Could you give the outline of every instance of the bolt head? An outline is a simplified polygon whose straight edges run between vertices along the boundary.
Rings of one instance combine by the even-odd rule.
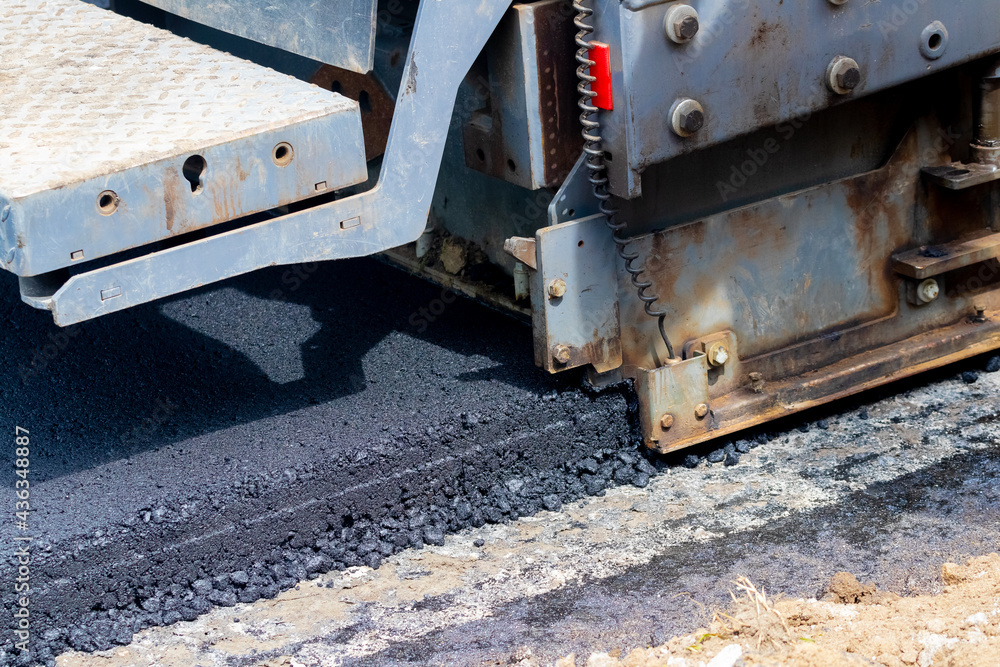
[[[698,13],[694,8],[687,4],[679,3],[674,5],[666,12],[664,25],[667,37],[676,44],[684,44],[692,40],[697,34],[700,28]]]
[[[725,345],[721,342],[715,342],[708,347],[707,354],[707,359],[710,365],[714,367],[719,367],[724,365],[729,360],[730,356],[729,352]]]
[[[549,282],[547,290],[549,297],[552,299],[562,298],[566,292],[567,286],[565,281],[561,279],[556,279]]]
[[[857,88],[862,83],[862,73],[860,67],[856,61],[846,56],[838,56],[832,60],[827,69],[826,76],[826,82],[831,91],[840,95],[847,95]]]
[[[558,344],[553,346],[551,351],[553,359],[560,364],[568,364],[571,358],[571,349],[569,346],[562,344]]]
[[[861,73],[859,67],[849,67],[844,70],[837,73],[837,82],[839,87],[848,90],[853,90],[861,83]]]
[[[705,122],[704,108],[695,100],[688,98],[683,98],[675,101],[670,114],[670,120],[672,128],[677,135],[683,137],[691,136],[701,130]]]
[[[662,416],[660,421],[660,425],[663,430],[667,430],[671,428],[675,423],[675,419],[673,415],[669,413],[667,413]]]
[[[708,415],[709,411],[709,405],[703,403],[696,406],[695,411],[695,415],[697,419],[702,419]]]
[[[937,299],[940,293],[940,287],[938,283],[935,279],[927,279],[920,283],[917,289],[918,298],[924,303],[930,303]]]
[[[693,39],[697,34],[700,28],[700,24],[696,15],[688,15],[679,20],[674,22],[674,30],[677,35],[685,41]]]
[[[704,124],[704,115],[702,111],[696,109],[684,114],[683,113],[680,123],[681,127],[689,134],[693,134],[700,130]]]

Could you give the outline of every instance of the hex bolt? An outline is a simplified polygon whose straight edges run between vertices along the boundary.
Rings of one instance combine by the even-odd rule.
[[[717,341],[709,346],[706,354],[709,364],[714,367],[721,367],[729,360],[730,356],[729,352],[725,345],[720,341]]]
[[[689,137],[703,128],[705,120],[704,110],[700,103],[690,98],[682,98],[675,102],[670,112],[670,120],[673,131],[680,137]]]
[[[695,407],[695,415],[697,419],[702,419],[708,415],[709,411],[709,407],[706,403],[701,403]]]
[[[923,303],[927,304],[932,302],[937,299],[940,293],[940,288],[938,283],[934,278],[929,278],[920,283],[917,288],[917,298]]]
[[[826,82],[831,91],[840,95],[848,95],[861,84],[862,76],[860,67],[856,61],[846,56],[836,56],[829,65],[826,72]]]
[[[570,347],[564,344],[557,344],[552,347],[552,356],[555,361],[560,364],[565,364],[569,363],[571,356],[571,351]]]
[[[978,323],[983,323],[987,321],[985,314],[985,305],[978,303],[974,305],[975,314],[973,317],[973,322]]]
[[[667,37],[676,44],[683,44],[692,40],[697,34],[700,28],[698,13],[693,7],[685,4],[679,4],[671,7],[666,13],[664,25]]]
[[[566,282],[562,279],[555,279],[550,281],[547,290],[550,299],[554,299],[561,298],[565,295],[567,287]]]
[[[668,430],[675,424],[675,419],[673,415],[669,413],[667,413],[662,416],[660,421],[660,425],[663,430]]]
[[[759,372],[752,372],[749,374],[749,378],[751,385],[751,389],[756,393],[763,393],[765,384],[763,374]]]

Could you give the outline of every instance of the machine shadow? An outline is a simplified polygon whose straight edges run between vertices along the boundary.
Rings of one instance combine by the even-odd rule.
[[[8,324],[0,335],[0,365],[9,381],[0,388],[3,417],[12,432],[15,424],[32,430],[37,449],[31,465],[38,481],[52,479],[202,435],[366,392],[378,393],[379,378],[366,376],[363,360],[377,346],[381,365],[401,354],[392,387],[419,393],[424,377],[406,367],[405,354],[427,354],[429,344],[452,354],[447,369],[457,383],[490,380],[540,394],[576,380],[548,378],[533,366],[530,327],[464,298],[440,300],[442,289],[370,259],[267,269],[165,300],[66,328],[55,327],[48,312],[35,311],[20,302],[16,281],[0,283],[0,310]],[[270,357],[301,359],[301,373],[277,382],[260,365]],[[483,356],[476,378],[464,378],[461,358]],[[224,336],[205,334],[218,326]]]

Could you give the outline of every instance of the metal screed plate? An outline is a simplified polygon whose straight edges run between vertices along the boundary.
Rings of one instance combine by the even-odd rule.
[[[367,177],[359,111],[355,102],[334,93],[77,0],[8,1],[0,10],[0,71],[0,266],[23,276],[35,275],[309,197],[318,193],[361,182]]]

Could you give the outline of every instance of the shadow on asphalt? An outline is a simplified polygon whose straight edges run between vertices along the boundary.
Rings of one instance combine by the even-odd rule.
[[[369,377],[363,367],[367,360],[385,368],[398,345],[379,346],[387,337],[395,335],[440,346],[463,356],[484,355],[495,367],[457,379],[462,382],[488,379],[533,391],[547,391],[568,381],[548,379],[534,368],[530,328],[521,323],[462,297],[441,299],[442,289],[372,260],[349,260],[297,267],[277,267],[66,328],[55,327],[48,312],[34,310],[20,301],[15,279],[0,280],[0,308],[8,325],[0,332],[0,358],[8,381],[0,390],[6,421],[52,431],[42,434],[49,445],[32,462],[38,480],[51,479],[234,425],[252,422],[364,391],[373,383],[390,383],[397,378]],[[258,362],[269,357],[301,363],[301,371],[293,381],[273,381]],[[217,337],[198,332],[209,321]],[[223,340],[240,340],[240,345],[229,345]]]

